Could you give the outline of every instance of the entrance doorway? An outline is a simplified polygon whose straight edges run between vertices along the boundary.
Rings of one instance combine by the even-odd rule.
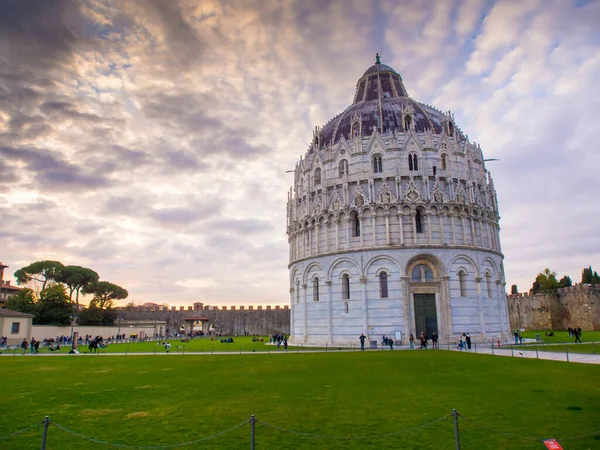
[[[414,294],[415,327],[415,331],[418,336],[423,330],[430,339],[434,330],[439,336],[435,298],[435,294]]]

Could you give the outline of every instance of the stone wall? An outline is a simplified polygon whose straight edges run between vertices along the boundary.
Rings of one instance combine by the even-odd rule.
[[[564,330],[570,327],[581,327],[584,331],[600,330],[600,286],[584,285],[576,285],[572,287],[557,289],[556,292],[530,294],[526,293],[508,296],[508,303],[511,329],[542,330]]]
[[[215,331],[224,335],[239,335],[250,334],[267,335],[277,332],[290,333],[290,313],[289,306],[238,306],[224,307],[205,306],[201,303],[196,303],[192,306],[182,306],[169,308],[164,307],[148,308],[138,307],[131,310],[119,309],[122,321],[165,321],[168,333],[179,331],[181,326],[188,324],[192,318],[207,318],[203,323],[203,329],[206,333],[212,325]]]

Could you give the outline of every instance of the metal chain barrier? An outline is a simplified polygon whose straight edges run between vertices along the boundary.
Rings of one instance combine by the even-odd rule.
[[[306,437],[310,437],[320,439],[354,440],[364,440],[385,438],[407,433],[430,426],[438,422],[445,420],[452,416],[452,414],[448,414],[435,420],[410,428],[390,433],[366,436],[339,436],[323,435],[307,433],[295,430],[288,429],[265,422],[256,418],[256,422],[277,430],[294,434]]]
[[[152,446],[141,446],[121,444],[103,441],[95,438],[90,437],[68,429],[52,421],[51,425],[65,432],[76,436],[82,439],[99,444],[120,448],[156,450],[163,449],[169,449],[191,445],[217,437],[228,433],[243,426],[249,422],[249,420],[245,420],[245,421],[230,428],[209,436],[186,442],[176,444]]]
[[[473,425],[489,432],[513,439],[536,442],[543,442],[548,438],[537,438],[529,436],[521,436],[491,428],[454,411],[453,412],[426,423],[409,428],[389,433],[363,436],[343,436],[323,435],[304,432],[285,428],[257,419],[252,415],[250,419],[244,421],[232,427],[214,434],[193,440],[175,444],[164,445],[144,446],[121,444],[105,441],[87,436],[69,429],[57,423],[53,422],[48,418],[8,435],[0,436],[0,441],[13,438],[43,425],[46,433],[49,424],[67,433],[97,444],[120,448],[146,450],[157,450],[170,449],[192,445],[227,434],[250,423],[251,427],[251,448],[254,449],[254,424],[258,423],[270,428],[280,431],[310,438],[321,439],[352,440],[370,440],[386,438],[408,433],[431,426],[454,416],[456,422],[459,417]],[[558,442],[574,441],[586,438],[600,436],[600,429],[593,432],[566,438],[556,438]],[[457,437],[457,449],[461,449],[458,437],[458,429],[456,429]],[[43,448],[45,448],[45,436],[44,434]]]
[[[39,422],[34,424],[30,426],[6,436],[0,436],[0,440],[10,439],[11,438],[17,436],[26,432],[32,429],[40,426],[43,422],[41,421]]]

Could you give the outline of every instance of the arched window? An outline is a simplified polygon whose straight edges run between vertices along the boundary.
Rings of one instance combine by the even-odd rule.
[[[428,266],[424,264],[419,264],[412,269],[411,277],[411,281],[416,282],[430,282],[434,281],[432,269]]]
[[[296,303],[300,303],[300,283],[298,280],[296,283]]]
[[[380,298],[388,298],[388,280],[387,273],[385,272],[381,272],[379,276],[380,294]]]
[[[450,122],[452,121],[448,122],[448,135],[452,136],[454,133],[454,126],[452,122]]]
[[[467,273],[463,270],[458,271],[459,281],[460,293],[461,297],[467,297]]]
[[[354,212],[352,216],[352,222],[353,226],[352,233],[353,237],[360,237],[361,233],[361,226],[360,219],[358,215],[358,213]]]
[[[441,159],[442,170],[447,170],[448,165],[447,162],[447,156],[446,154],[442,154]]]
[[[341,160],[339,164],[339,176],[340,178],[348,174],[348,164],[347,160]]]
[[[380,155],[375,155],[373,159],[373,169],[374,173],[381,173],[382,171],[382,159]]]
[[[344,313],[347,314],[349,313],[349,304],[348,302],[344,302]]]
[[[319,302],[319,278],[317,277],[316,276],[313,280],[313,301],[317,302],[318,300]]]
[[[321,169],[319,168],[317,168],[314,173],[314,181],[315,185],[320,184],[321,182]]]
[[[491,276],[490,272],[485,271],[487,272],[485,274],[487,289],[487,294],[488,298],[492,298],[492,283]]]
[[[417,171],[418,169],[418,162],[417,155],[413,153],[412,153],[408,155],[409,161],[409,170],[412,171]]]
[[[420,210],[418,208],[416,211],[415,220],[416,232],[419,233],[423,233],[422,220],[422,215]]]
[[[345,273],[342,277],[342,298],[345,299],[349,299],[350,297],[350,282],[349,275]]]
[[[405,131],[408,131],[411,127],[412,122],[412,118],[411,116],[407,114],[404,118],[404,125]]]

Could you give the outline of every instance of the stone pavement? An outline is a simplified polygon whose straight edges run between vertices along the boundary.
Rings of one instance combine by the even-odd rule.
[[[537,351],[534,349],[496,349],[478,347],[476,353],[474,349],[461,351],[465,352],[483,354],[493,354],[496,356],[503,356],[536,359],[540,359],[557,361],[583,363],[590,364],[600,364],[600,355],[573,353],[569,352],[568,356],[564,349],[561,353],[557,348],[557,352]],[[462,350],[454,349],[452,350],[459,352]]]

